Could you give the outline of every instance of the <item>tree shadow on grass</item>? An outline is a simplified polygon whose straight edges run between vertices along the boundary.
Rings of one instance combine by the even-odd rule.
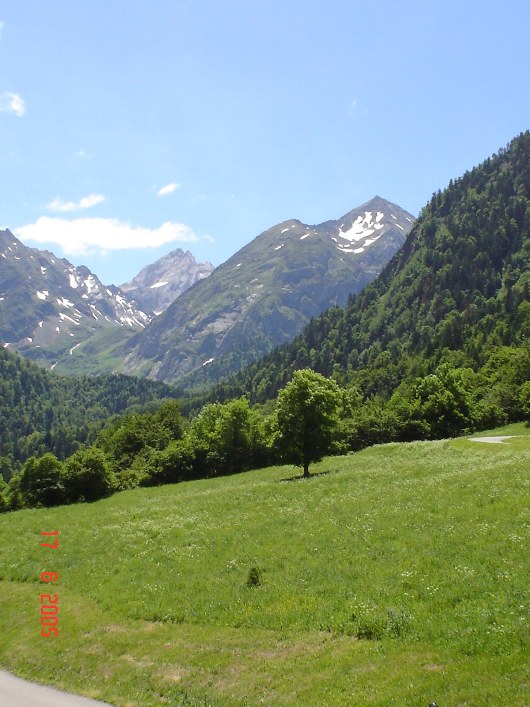
[[[277,483],[290,482],[296,482],[308,480],[335,473],[339,470],[334,469],[332,470],[325,471],[314,473],[310,473],[309,476],[304,476],[303,473],[298,475],[286,478],[276,480]]]

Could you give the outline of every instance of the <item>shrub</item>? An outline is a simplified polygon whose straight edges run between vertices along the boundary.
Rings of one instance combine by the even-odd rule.
[[[384,612],[374,605],[365,603],[355,606],[352,612],[350,620],[350,629],[348,632],[354,634],[358,639],[373,640],[381,640],[386,637],[391,638],[401,638],[410,630],[410,620],[405,611],[390,609]]]
[[[146,486],[150,486],[168,483],[175,483],[180,481],[192,479],[193,477],[194,454],[190,442],[185,439],[171,442],[164,450],[152,450],[149,457],[145,463],[146,478],[142,481],[142,485]]]
[[[96,447],[92,447],[77,452],[65,462],[64,482],[67,499],[72,502],[83,500],[93,501],[111,494],[116,485],[116,481],[104,452]]]
[[[254,564],[249,570],[247,581],[247,587],[256,587],[262,585],[262,571],[260,567]]]
[[[29,506],[54,506],[65,502],[65,490],[63,480],[63,465],[52,453],[48,453],[38,459],[31,457],[25,463],[20,476],[20,491],[25,504]]]

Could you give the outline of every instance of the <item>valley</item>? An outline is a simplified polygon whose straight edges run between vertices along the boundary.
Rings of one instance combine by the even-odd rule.
[[[530,93],[528,89],[530,3],[526,2],[224,2],[29,2],[0,6],[0,643],[0,707],[51,707],[86,703],[116,707],[530,707]]]

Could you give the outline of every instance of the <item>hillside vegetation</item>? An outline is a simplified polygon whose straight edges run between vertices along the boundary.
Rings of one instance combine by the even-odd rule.
[[[116,705],[342,705],[464,705],[526,705],[530,700],[528,679],[530,583],[527,556],[530,525],[528,510],[530,447],[528,429],[519,424],[501,432],[518,435],[498,445],[461,440],[382,445],[353,455],[324,459],[311,479],[294,478],[290,467],[276,467],[227,477],[125,492],[97,503],[9,513],[0,517],[1,632],[0,664],[22,675],[106,700]],[[39,621],[40,571],[58,571],[59,638],[41,638]],[[59,529],[59,549],[42,548],[40,532]]]
[[[62,459],[73,453],[81,444],[93,441],[97,433],[109,417],[127,410],[142,409],[151,402],[175,396],[174,390],[164,384],[120,375],[70,378],[57,375],[23,358],[0,347],[0,470],[6,480],[30,456],[52,452]]]
[[[339,455],[383,442],[435,439],[486,429],[488,425],[530,419],[530,357],[525,349],[506,347],[494,354],[478,373],[469,368],[454,368],[444,362],[433,373],[417,377],[408,385],[404,385],[386,402],[376,399],[364,400],[357,387],[341,387],[335,381],[309,369],[296,371],[291,381],[279,392],[278,400],[268,406],[250,405],[246,397],[221,403],[208,403],[189,421],[182,417],[179,402],[174,400],[159,401],[152,411],[136,412],[111,419],[97,435],[92,445],[82,445],[62,462],[52,453],[29,457],[7,485],[0,483],[0,511],[96,500],[127,489],[222,476],[283,462],[298,464],[308,476],[310,465],[330,452]]]
[[[515,138],[506,148],[454,181],[445,190],[436,193],[422,211],[405,243],[376,280],[349,301],[345,309],[333,308],[311,322],[291,344],[284,345],[197,401],[224,399],[244,394],[257,402],[273,398],[291,377],[294,370],[308,366],[321,373],[358,386],[366,399],[377,395],[387,400],[401,383],[432,372],[443,362],[476,370],[485,364],[498,347],[527,347],[530,336],[530,135],[528,131]]]

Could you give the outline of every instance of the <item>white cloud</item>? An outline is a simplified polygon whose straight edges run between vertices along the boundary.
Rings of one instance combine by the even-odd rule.
[[[14,113],[16,116],[21,117],[25,114],[26,110],[25,103],[21,96],[12,92],[7,91],[0,94],[0,112],[5,112]]]
[[[82,218],[70,220],[52,217],[41,217],[35,223],[17,228],[14,233],[24,241],[32,241],[38,243],[51,243],[59,245],[66,255],[83,255],[88,253],[132,249],[154,248],[172,242],[191,242],[201,240],[188,226],[179,223],[167,222],[154,229],[135,227],[128,223],[115,219],[93,218]],[[208,236],[204,236],[208,239],[214,241]]]
[[[163,196],[168,195],[176,191],[180,186],[180,184],[176,183],[169,183],[160,189],[157,194],[159,196]]]
[[[90,208],[105,201],[106,199],[103,195],[95,194],[91,194],[82,198],[77,202],[68,202],[63,200],[59,197],[56,197],[53,201],[46,205],[47,210],[62,212],[71,212]]]

